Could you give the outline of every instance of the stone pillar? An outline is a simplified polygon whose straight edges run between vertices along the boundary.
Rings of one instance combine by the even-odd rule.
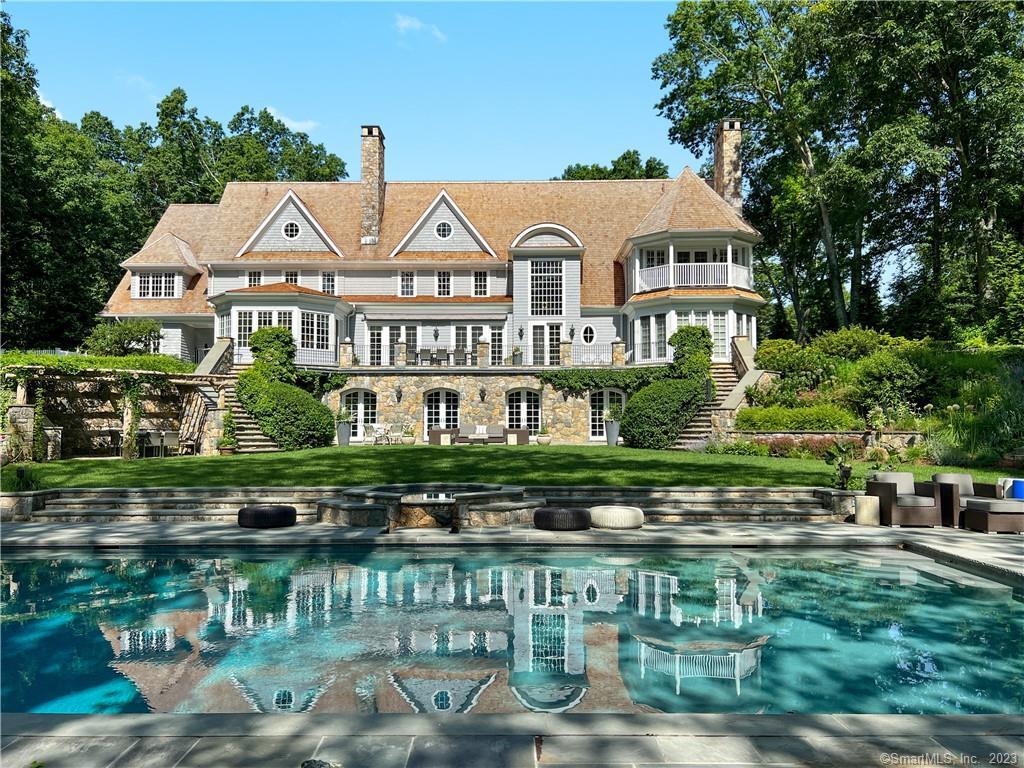
[[[490,367],[490,343],[487,341],[481,340],[476,343],[476,351],[477,367]]]
[[[347,338],[339,344],[339,367],[344,368],[351,368],[354,364],[354,345],[350,338]]]
[[[34,425],[35,411],[33,406],[25,404],[9,406],[7,414],[11,443],[9,447],[9,455],[12,461],[30,461],[34,454]]]
[[[613,341],[611,347],[611,361],[613,367],[625,367],[626,363],[626,355],[625,342],[621,339],[617,337]]]
[[[572,342],[564,340],[560,342],[559,349],[559,366],[568,367],[572,366]]]
[[[226,408],[226,393],[225,386],[223,385],[218,388],[217,408],[222,409]]]
[[[229,410],[223,407],[209,410],[204,423],[201,444],[199,447],[199,455],[210,456],[218,454],[218,444],[223,435],[223,430],[224,416]]]
[[[393,351],[394,359],[392,360],[392,364],[397,367],[406,367],[407,363],[407,359],[406,354],[407,350],[407,346],[404,341],[400,341],[393,346]]]
[[[133,407],[126,397],[125,400],[122,419],[122,458],[131,459],[137,458],[134,456],[129,456],[127,452],[129,448],[129,434],[133,417]],[[133,441],[135,448],[135,452],[138,453],[138,441],[137,437]]]

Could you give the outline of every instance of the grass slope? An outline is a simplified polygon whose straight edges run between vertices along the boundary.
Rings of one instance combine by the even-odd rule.
[[[248,486],[352,485],[403,482],[457,481],[542,485],[552,485],[829,486],[833,470],[822,461],[583,446],[464,446],[442,447],[418,446],[379,446],[373,447],[326,448],[271,454],[133,460],[64,460],[32,466],[31,471],[43,488],[64,487]],[[924,481],[937,471],[969,471],[943,467],[915,466],[906,468]],[[997,470],[970,470],[978,480],[992,482],[1001,472]],[[9,490],[15,478],[12,466],[2,470],[3,487]],[[854,470],[859,476],[869,471],[864,464]]]

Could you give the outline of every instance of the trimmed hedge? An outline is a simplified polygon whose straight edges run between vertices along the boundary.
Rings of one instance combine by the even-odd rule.
[[[620,433],[626,445],[637,448],[664,449],[673,444],[686,424],[691,420],[706,398],[706,382],[698,379],[665,379],[652,383],[628,399],[622,420]]]
[[[284,382],[271,380],[254,368],[239,375],[236,390],[237,397],[244,408],[257,422],[262,432],[273,440],[284,450],[293,450],[331,445],[334,435],[334,418],[328,407],[300,388]]]
[[[296,344],[290,329],[282,327],[264,327],[251,334],[249,342],[254,360],[253,368],[270,380],[294,383],[296,379],[296,368],[295,364]]]
[[[193,364],[167,355],[151,354],[120,356],[70,355],[62,356],[48,354],[28,353],[15,350],[0,353],[0,370],[29,366],[41,366],[61,373],[74,374],[88,370],[116,370],[151,371],[171,374],[192,372],[196,368]]]
[[[790,408],[782,406],[758,407],[746,408],[738,412],[735,423],[736,429],[743,431],[765,432],[782,431],[850,431],[863,426],[855,415],[837,406],[829,404],[820,404],[811,406]]]
[[[150,318],[133,318],[114,322],[102,321],[94,327],[84,344],[85,348],[92,354],[99,356],[116,356],[121,357],[134,354],[144,354],[160,342],[162,329],[160,323]]]

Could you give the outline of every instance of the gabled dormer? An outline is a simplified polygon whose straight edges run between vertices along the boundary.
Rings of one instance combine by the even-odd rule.
[[[392,258],[415,258],[436,253],[465,253],[469,259],[475,255],[497,258],[495,252],[451,197],[443,188],[391,253]]]
[[[339,258],[344,257],[340,249],[294,191],[289,189],[272,211],[268,214],[236,254],[236,258],[244,257],[248,254],[262,254],[280,252],[307,252],[321,254],[330,254]]]

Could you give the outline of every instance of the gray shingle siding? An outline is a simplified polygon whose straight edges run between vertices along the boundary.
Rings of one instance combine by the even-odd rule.
[[[251,248],[252,251],[304,251],[322,252],[331,250],[316,231],[312,224],[303,216],[293,202],[289,202],[274,218],[266,229],[263,234]],[[282,227],[289,222],[296,222],[300,228],[300,234],[294,239],[287,239],[282,232]]]
[[[462,224],[452,210],[443,201],[426,219],[404,249],[410,251],[476,251],[483,250],[468,230]],[[452,234],[449,238],[443,239],[438,238],[435,233],[435,226],[442,221],[447,221],[452,227]]]

